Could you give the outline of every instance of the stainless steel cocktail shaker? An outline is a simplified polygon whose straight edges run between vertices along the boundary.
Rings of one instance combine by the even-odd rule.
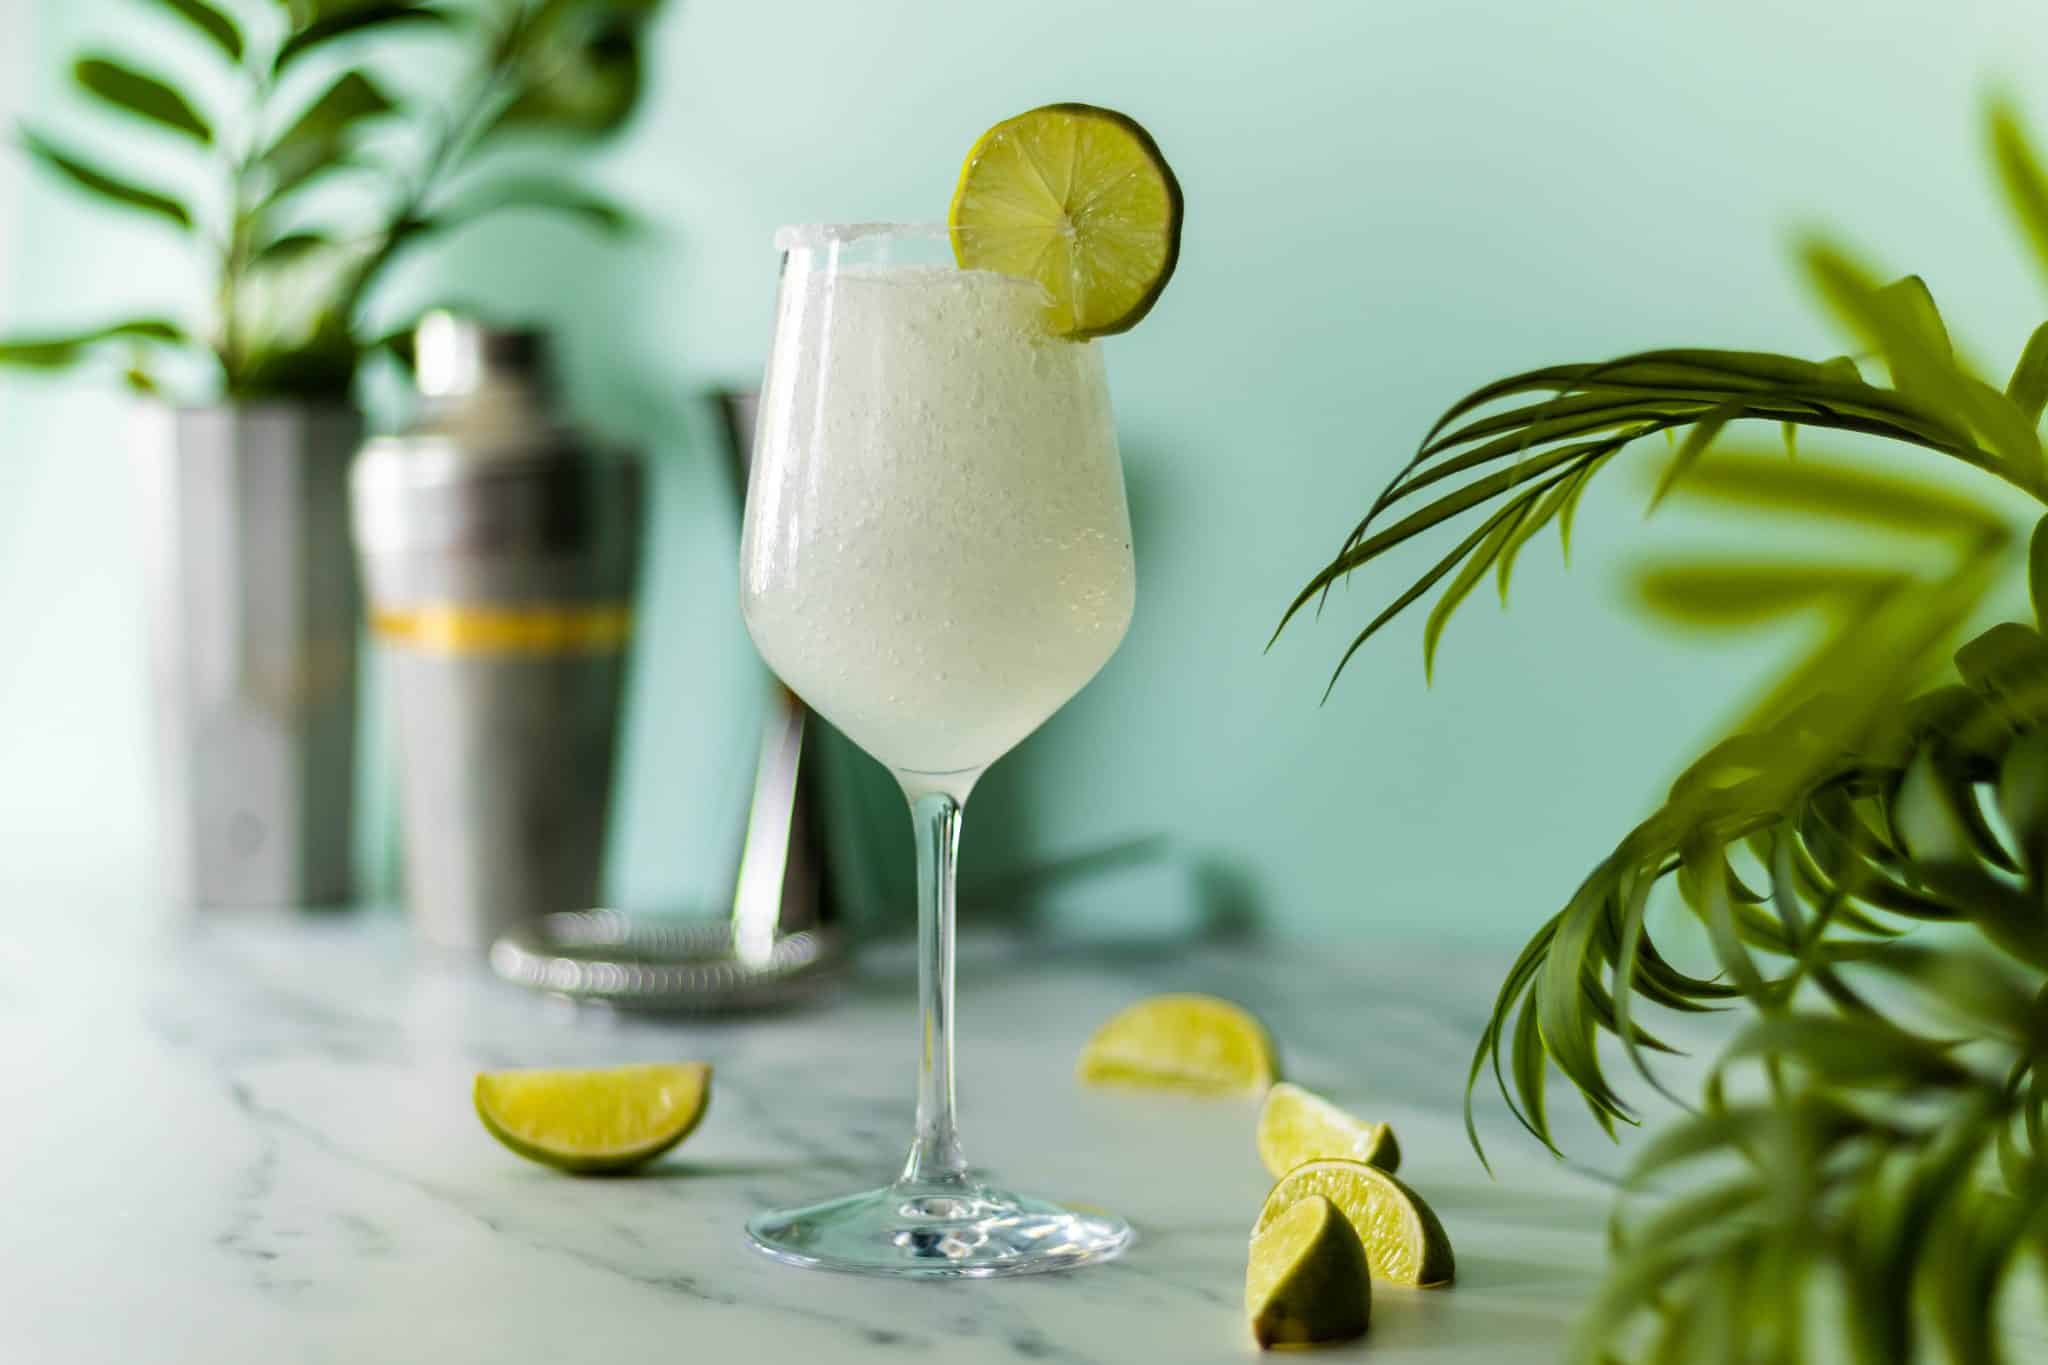
[[[398,725],[406,900],[418,933],[430,943],[458,949],[484,949],[501,933],[550,913],[597,903],[642,523],[643,477],[638,458],[597,450],[551,411],[543,340],[533,332],[495,330],[437,313],[418,329],[415,359],[424,412],[413,429],[368,443],[351,472],[354,525],[373,637],[384,660]]]

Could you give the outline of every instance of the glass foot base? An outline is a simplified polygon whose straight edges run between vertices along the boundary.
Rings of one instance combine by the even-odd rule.
[[[986,1277],[1052,1271],[1109,1260],[1129,1246],[1135,1236],[1125,1221],[1105,1213],[1085,1213],[996,1190],[969,1178],[957,1182],[896,1185],[796,1209],[766,1212],[748,1221],[747,1232],[760,1251],[789,1264],[857,1273],[911,1277]]]

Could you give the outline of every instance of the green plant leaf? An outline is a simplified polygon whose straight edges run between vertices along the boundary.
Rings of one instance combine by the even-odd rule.
[[[1498,511],[1414,583],[1361,631],[1339,663],[1331,678],[1330,687],[1334,688],[1336,680],[1351,656],[1392,619],[1423,595],[1481,544],[1510,514],[1511,508]]]
[[[2013,744],[2002,762],[1995,788],[1995,801],[2005,826],[2010,829],[2029,875],[2038,880],[2048,873],[2048,729],[2022,737]]]
[[[318,97],[313,100],[261,156],[261,164],[272,174],[270,197],[274,199],[293,190],[313,176],[343,163],[352,132],[362,122],[394,112],[398,105],[363,72],[351,70],[338,75]]]
[[[1903,704],[1912,687],[1927,677],[1966,619],[1982,600],[2001,557],[2002,542],[1987,539],[1969,547],[1949,575],[1935,582],[1919,581],[1839,614],[1832,632],[1762,696],[1742,722],[1745,727],[1766,723],[1803,702],[1824,700],[1825,714],[1817,717],[1811,734],[1819,752],[1870,742],[1870,730]]]
[[[1899,834],[1914,862],[1924,865],[1937,862],[1968,863],[1980,856],[1974,808],[1967,808],[1952,784],[1944,780],[1929,751],[1923,750],[1907,768],[1892,804]]]
[[[1995,716],[2013,730],[2028,730],[2048,722],[2048,643],[2034,627],[2002,622],[1962,646],[1955,655],[1955,667],[1969,689],[1991,703]],[[1953,736],[1975,750],[2002,741],[2005,736],[1993,731],[1983,734]]]
[[[1724,1335],[1730,1322],[1744,1319],[1740,1308],[1716,1302],[1718,1283],[1712,1274],[1700,1274],[1753,1239],[1758,1212],[1768,1206],[1769,1192],[1753,1179],[1735,1179],[1686,1195],[1630,1234],[1621,1248],[1627,1252],[1579,1322],[1564,1358],[1573,1365],[1610,1365],[1616,1358],[1606,1347],[1611,1339],[1626,1339],[1638,1315],[1667,1304],[1677,1287],[1702,1296],[1696,1309],[1671,1308],[1683,1332],[1707,1330]],[[1685,1356],[1662,1355],[1694,1365],[1733,1360],[1727,1340],[1687,1340]]]
[[[1831,1084],[1846,1088],[1900,1088],[1927,1084],[1943,1088],[1980,1087],[1982,1079],[1950,1058],[1946,1050],[1886,1021],[1804,1012],[1763,1017],[1749,1025],[1723,1050],[1723,1063],[1752,1058],[1782,1058],[1824,1072]]]
[[[1750,1001],[1765,1009],[1773,1004],[1773,990],[1744,945],[1737,926],[1723,859],[1719,848],[1703,835],[1695,835],[1684,844],[1680,885],[1687,887],[1687,900],[1692,903],[1706,927],[1710,945],[1726,976]]]
[[[656,6],[646,0],[546,0],[520,34],[512,60],[519,86],[490,133],[541,130],[599,136],[622,126],[639,99],[642,83],[639,33]]]
[[[1512,1069],[1516,1091],[1521,1099],[1521,1108],[1537,1137],[1547,1146],[1551,1145],[1546,1115],[1545,1093],[1548,1059],[1540,1034],[1536,993],[1532,990],[1525,998],[1516,1020],[1512,1051]]]
[[[1637,583],[1654,608],[1700,624],[1757,626],[1812,612],[1826,628],[1732,734],[1689,767],[1527,943],[1497,994],[1467,1072],[1466,1128],[1479,1148],[1472,1096],[1488,1065],[1511,1113],[1553,1152],[1545,1090],[1556,1067],[1609,1136],[1636,1114],[1605,1073],[1605,1045],[1618,1039],[1638,1073],[1663,1090],[1642,1053],[1664,1046],[1637,1021],[1638,1009],[1746,1009],[1754,1020],[1720,1054],[1702,1089],[1704,1112],[1670,1130],[1639,1160],[1628,1200],[1655,1199],[1652,1216],[1613,1222],[1617,1263],[1567,1356],[1574,1362],[1793,1365],[1843,1345],[1866,1365],[1897,1365],[1932,1347],[1967,1365],[1998,1365],[1997,1294],[2024,1250],[2048,1251],[2048,638],[2033,626],[2006,622],[1955,644],[2018,557],[2003,509],[1967,493],[1795,446],[1801,429],[1880,438],[1986,472],[2048,503],[2038,424],[2048,389],[2048,326],[2034,336],[2002,392],[1961,363],[1927,286],[1914,276],[1882,288],[1836,248],[1814,244],[1806,263],[1825,300],[1882,356],[1893,386],[1864,383],[1854,362],[1673,349],[1528,372],[1480,387],[1447,409],[1282,618],[1327,598],[1334,583],[1470,511],[1485,518],[1355,635],[1338,668],[1393,617],[1449,578],[1424,630],[1426,663],[1447,620],[1490,566],[1505,588],[1517,552],[1553,519],[1567,548],[1572,509],[1595,471],[1646,436],[1664,433],[1675,453],[1654,493],[1740,514],[1795,517],[1860,538],[1863,555],[1802,563],[1663,557]],[[1706,928],[1717,975],[1675,968],[1651,933],[1650,893],[1668,877]],[[2005,110],[2001,164],[2048,266],[2048,181]],[[2048,620],[2048,516],[2028,549],[2036,620]],[[1784,452],[1728,440],[1732,422],[1779,423]],[[1669,1172],[1683,1181],[1669,1198],[1647,1185]]]
[[[214,139],[211,126],[184,97],[167,83],[104,57],[82,57],[75,62],[71,71],[78,87],[109,105],[169,129],[207,146]]]
[[[2031,335],[2008,381],[2006,394],[2028,419],[2038,424],[2044,408],[2048,406],[2048,323],[2042,323]]]
[[[1588,460],[1586,464],[1553,482],[1504,545],[1498,559],[1497,576],[1501,605],[1506,605],[1513,566],[1522,547],[1564,511],[1575,490],[1589,474],[1596,461]]]
[[[1516,500],[1485,539],[1465,561],[1426,619],[1423,642],[1426,680],[1432,677],[1435,652],[1443,630],[1453,612],[1492,567],[1529,515],[1536,498],[1525,496]]]
[[[1797,1105],[1745,1104],[1684,1117],[1644,1144],[1629,1167],[1625,1183],[1636,1189],[1648,1188],[1654,1180],[1690,1163],[1772,1143],[1818,1136],[1822,1144],[1869,1128],[1868,1122],[1848,1108],[1821,1097],[1803,1097]]]
[[[1631,354],[1601,363],[1547,367],[1484,386],[1453,405],[1429,432],[1412,467],[1461,439],[1445,430],[1475,410],[1517,394],[1548,391],[1560,395],[1550,403],[1564,403],[1581,396],[1659,406],[1688,403],[1710,407],[1744,398],[1761,410],[1780,406],[1799,425],[1831,425],[1846,418],[1844,428],[1887,434],[1895,428],[1950,444],[1967,438],[1946,414],[1907,394],[1862,382],[1840,359],[1819,363],[1763,353],[1686,349],[1665,349]],[[1548,403],[1531,406],[1540,413]]]
[[[1599,942],[1606,915],[1611,868],[1602,868],[1583,884],[1566,908],[1538,974],[1540,1035],[1557,1068],[1571,1079],[1597,1122],[1612,1133],[1612,1120],[1636,1121],[1633,1111],[1607,1081],[1597,1047],[1597,1022],[1588,1012],[1592,1002],[1585,988],[1594,943]]]
[[[207,38],[232,62],[240,63],[244,50],[243,39],[239,28],[230,16],[202,0],[156,0],[163,6],[178,15]]]
[[[1589,450],[1575,446],[1547,452],[1489,475],[1410,514],[1393,526],[1363,540],[1319,573],[1289,607],[1275,633],[1284,629],[1288,621],[1327,585],[1389,549],[1520,485],[1552,473],[1561,465],[1585,458]]]
[[[1682,1103],[1653,1070],[1643,1052],[1634,1018],[1634,1004],[1638,995],[1673,1009],[1692,1012],[1708,1008],[1699,997],[1698,982],[1677,973],[1664,962],[1647,936],[1647,909],[1657,877],[1639,868],[1632,884],[1617,885],[1609,904],[1621,906],[1621,931],[1610,956],[1613,1033],[1622,1040],[1627,1057],[1639,1076],[1673,1102]]]
[[[1446,457],[1391,486],[1383,496],[1375,513],[1410,499],[1425,488],[1487,464],[1508,463],[1509,468],[1498,473],[1511,476],[1537,457],[1550,461],[1541,467],[1551,469],[1558,460],[1583,457],[1589,459],[1615,451],[1625,438],[1611,433],[1571,444],[1533,447],[1521,434],[1510,434]],[[1370,538],[1359,537],[1348,543],[1345,554],[1352,554]]]
[[[1715,405],[1710,399],[1676,395],[1660,398],[1604,392],[1575,393],[1567,389],[1555,396],[1476,418],[1425,443],[1418,455],[1393,483],[1399,487],[1411,471],[1433,457],[1487,438],[1512,435],[1521,450],[1559,439],[1569,439],[1626,426],[1651,426],[1671,419],[1702,415]]]
[[[2041,1037],[2041,1016],[2034,1003],[2035,983],[2004,958],[1972,948],[1936,948],[1907,941],[1870,945],[1854,957],[1858,968],[1873,968],[1908,983],[1941,1006],[1953,1018],[1965,1022],[1977,1037],[2003,1039],[2016,1046],[2040,1052],[2048,1037]]]
[[[1966,542],[2005,534],[2006,520],[1982,502],[1930,481],[1876,472],[1847,463],[1822,459],[1811,454],[1793,463],[1776,451],[1725,444],[1697,464],[1674,495],[1744,510],[1771,510],[1810,519],[1817,517],[1918,536],[1947,537]]]
[[[1987,112],[1987,126],[1993,162],[2010,207],[2044,271],[2048,271],[2048,177],[2021,126],[2017,111],[2008,98],[1994,98]]]
[[[2019,1258],[2029,1217],[2037,1215],[2037,1207],[2019,1200],[1981,1196],[1959,1200],[1946,1210],[1936,1252],[1949,1268],[1933,1282],[1934,1319],[1941,1329],[1950,1359],[1957,1365],[2001,1365],[2007,1356],[2001,1344],[1998,1300],[2005,1278]]]
[[[1929,745],[1928,751],[1937,779],[1948,789],[1950,806],[1960,815],[1969,834],[1974,857],[1981,864],[2007,872],[2019,872],[2019,863],[2006,848],[1984,813],[1977,799],[1975,778],[1971,756],[1956,746],[1939,742]]]
[[[2037,626],[2048,631],[2048,517],[2043,517],[2036,525],[2030,537],[2028,575],[2030,597],[2035,613]]]
[[[2048,969],[2048,919],[2044,919],[2038,896],[2019,890],[1974,864],[1938,861],[1914,865],[1917,878],[1931,895],[1957,908],[2000,951],[2032,967]]]
[[[1686,437],[1661,475],[1649,503],[1649,510],[1653,511],[1669,492],[1716,440],[1727,423],[1741,415],[1743,410],[1741,404],[1725,404],[1709,411],[1693,423]]]
[[[372,30],[389,30],[401,27],[447,27],[451,22],[450,14],[437,7],[400,0],[374,0],[345,8],[333,8],[292,33],[280,47],[272,70],[280,73],[308,53],[319,49],[336,40]]]
[[[1552,942],[1561,915],[1553,917],[1523,949],[1498,992],[1492,1014],[1469,1063],[1464,1102],[1464,1121],[1467,1135],[1484,1168],[1492,1172],[1478,1133],[1473,1102],[1479,1081],[1490,1060],[1499,1091],[1518,1121],[1555,1155],[1562,1156],[1548,1136],[1542,1091],[1524,1088],[1521,1093],[1531,1104],[1531,1113],[1525,1113],[1501,1068],[1500,1045],[1516,1001],[1526,996]]]
[[[1747,417],[1880,435],[1938,450],[2029,488],[2038,476],[1974,445],[1969,431],[1912,396],[1844,379],[1845,366],[1744,353],[1659,350],[1603,364],[1555,367],[1484,387],[1452,407],[1426,437],[1421,451],[1389,484],[1333,557],[1285,610],[1274,637],[1309,603],[1324,598],[1333,584],[1399,543],[1569,461],[1589,458],[1588,478],[1608,458],[1646,434],[1720,407]],[[1513,394],[1556,389],[1560,408],[1590,397],[1696,401],[1691,416],[1633,414],[1607,434],[1561,446],[1531,446],[1523,435],[1485,418],[1454,426],[1477,408]],[[1495,460],[1511,461],[1508,468],[1475,478],[1376,534],[1369,530],[1379,514],[1427,485]],[[1598,415],[1588,407],[1572,407],[1561,416],[1545,403],[1516,409],[1525,424],[1555,436],[1597,425]],[[1587,482],[1581,479],[1560,501],[1558,513],[1561,546],[1568,553],[1572,518]],[[1483,443],[1462,451],[1454,447],[1467,433]],[[1788,505],[1787,510],[1815,514],[1814,505]],[[1948,495],[1937,506],[1967,505]],[[2017,420],[2018,408],[1996,395]],[[1981,511],[1970,512],[1979,521],[1991,520]]]
[[[1814,563],[1773,564],[1716,559],[1666,557],[1653,562],[1631,575],[1631,587],[1636,598],[1650,613],[1677,624],[1707,628],[1747,627],[1813,608],[1856,609],[1909,587],[1914,580],[1898,572]]]
[[[1616,453],[1611,451],[1587,462],[1572,478],[1561,502],[1558,522],[1561,551],[1568,564],[1570,556],[1571,535],[1577,508],[1591,479]]]
[[[569,215],[600,231],[619,234],[632,225],[628,214],[607,199],[580,187],[553,179],[530,177],[499,177],[464,192],[444,208],[436,211],[418,228],[422,231],[448,230],[464,226],[484,217],[511,210],[532,210]]]
[[[1596,366],[1570,366],[1519,377],[1519,388],[1550,386],[1560,389],[1557,398],[1474,421],[1429,441],[1384,491],[1345,542],[1345,552],[1355,545],[1381,511],[1433,482],[1495,459],[1521,459],[1548,441],[1606,431],[1613,447],[1715,414],[1722,423],[1746,417],[1884,435],[1927,443],[1992,468],[1995,462],[1970,448],[1968,430],[1909,396],[1842,379],[1837,368],[1796,362],[1793,382],[1766,388],[1758,375],[1777,372],[1746,353],[1648,352]],[[1454,448],[1486,435],[1492,440],[1448,459]]]
[[[263,244],[251,254],[250,264],[257,267],[286,265],[314,252],[336,246],[334,239],[322,232],[305,230],[285,233]]]
[[[105,172],[65,150],[43,135],[24,125],[20,134],[25,149],[38,161],[77,187],[106,199],[169,221],[188,230],[193,224],[189,211],[175,197]]]
[[[2003,393],[1960,369],[1953,356],[1948,335],[1924,283],[1915,275],[1879,288],[1864,270],[1830,243],[1813,241],[1801,252],[1805,266],[1818,291],[1853,329],[1883,352],[1898,388],[1930,406],[1960,415],[2008,464],[2028,480],[2038,481],[2042,459],[2041,444],[2033,422]]]
[[[359,185],[363,190],[374,193],[379,179],[378,173],[387,169],[368,157],[356,155],[347,144],[331,148],[324,154],[292,158],[294,174],[289,180],[275,174],[263,185],[257,207],[255,226],[260,227],[291,197],[336,176],[354,173],[365,177]]]
[[[146,318],[121,322],[81,332],[54,336],[0,338],[0,366],[53,369],[72,365],[92,348],[107,341],[124,340],[179,345],[188,339],[182,329],[169,320]]]
[[[1877,307],[1890,313],[1896,326],[1915,339],[1914,351],[1951,362],[1954,358],[1953,343],[1930,291],[1919,275],[1908,275],[1877,290],[1872,301]]]

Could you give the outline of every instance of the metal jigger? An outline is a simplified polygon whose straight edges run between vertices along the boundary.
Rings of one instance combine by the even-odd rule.
[[[731,914],[727,919],[628,915],[614,910],[556,913],[499,939],[490,951],[493,968],[507,980],[562,995],[639,1009],[707,1012],[760,1008],[789,1003],[825,985],[842,954],[839,934],[827,920],[829,886],[808,785],[800,782],[808,708],[777,681],[769,698],[745,840],[738,868]],[[753,441],[754,394],[720,394],[728,441],[742,490]]]

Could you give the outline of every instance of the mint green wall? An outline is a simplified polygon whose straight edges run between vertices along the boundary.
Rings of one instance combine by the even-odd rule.
[[[1839,223],[1888,262],[1921,270],[1982,355],[2010,355],[2048,304],[2004,228],[1982,171],[1975,117],[1983,78],[2048,71],[2048,21],[2031,1],[1808,0],[1298,3],[773,4],[694,0],[661,22],[644,116],[593,169],[660,226],[640,246],[613,252],[551,225],[510,222],[471,233],[408,286],[498,297],[563,329],[570,386],[582,410],[655,447],[659,514],[616,852],[620,899],[681,908],[721,895],[751,765],[759,673],[733,604],[734,512],[700,396],[710,385],[753,382],[768,332],[778,222],[941,216],[960,155],[990,121],[1047,100],[1080,99],[1126,108],[1152,129],[1180,172],[1189,206],[1181,273],[1145,327],[1107,344],[1134,502],[1142,589],[1125,649],[1086,693],[986,781],[968,820],[967,878],[987,886],[1018,867],[1156,833],[1170,837],[1165,861],[1075,885],[1059,898],[1072,924],[1252,909],[1281,933],[1513,936],[1552,909],[1776,655],[1658,639],[1627,618],[1613,584],[1632,550],[1692,532],[1682,519],[1641,524],[1639,486],[1620,476],[1590,499],[1570,580],[1547,545],[1529,556],[1507,616],[1476,602],[1447,635],[1434,690],[1424,690],[1414,619],[1361,658],[1325,708],[1316,699],[1350,629],[1400,585],[1382,574],[1335,596],[1332,617],[1260,651],[1278,613],[1437,410],[1465,388],[1508,368],[1676,341],[1831,350],[1783,265],[1784,234],[1804,223]],[[137,867],[146,847],[141,622],[118,406],[96,390],[0,384],[0,640],[0,854]],[[24,324],[110,310],[137,293],[177,301],[175,258],[144,230],[104,220],[36,180],[16,207],[6,321]],[[42,0],[29,106],[71,111],[53,72],[77,34],[132,26],[133,0]],[[909,855],[893,809],[873,812],[888,871],[854,893],[886,897]],[[2020,90],[2047,131],[2048,93]]]

